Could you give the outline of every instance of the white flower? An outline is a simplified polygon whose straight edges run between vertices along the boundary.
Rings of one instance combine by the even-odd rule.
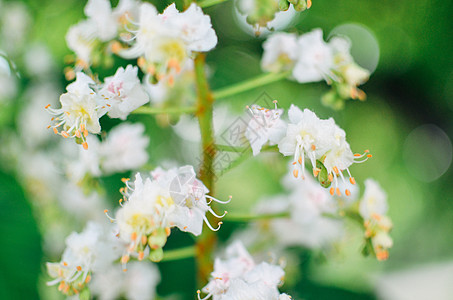
[[[350,53],[351,46],[349,41],[341,37],[334,37],[328,42],[334,54],[334,72],[343,79],[338,81],[345,84],[345,87],[341,87],[339,91],[341,92],[345,90],[343,97],[350,97],[353,99],[357,99],[364,100],[366,96],[363,91],[360,90],[356,87],[364,83],[368,80],[370,75],[369,71],[361,67],[355,63]]]
[[[264,53],[261,62],[261,66],[264,71],[273,72],[279,72],[292,69],[298,57],[298,50],[297,35],[290,33],[279,32],[271,35],[263,44]]]
[[[140,261],[144,258],[144,251],[148,244],[152,247],[161,248],[166,241],[166,237],[169,233],[169,224],[168,216],[174,208],[174,203],[170,196],[168,190],[161,186],[156,182],[147,177],[143,183],[141,175],[137,173],[133,185],[126,181],[126,189],[121,190],[125,198],[120,209],[116,213],[116,219],[111,219],[112,223],[114,220],[118,226],[120,239],[128,244],[127,254],[123,255],[122,262],[124,266],[129,259],[129,255],[137,253]],[[151,235],[158,235],[164,239],[162,244],[154,244]]]
[[[127,272],[123,272],[121,269],[114,265],[96,274],[91,282],[89,286],[93,293],[95,295],[101,300],[106,300],[117,299],[124,295],[127,299],[136,300],[146,300],[155,298],[156,291],[156,287],[160,280],[160,274],[158,269],[154,264],[143,262],[131,262],[128,266]]]
[[[207,299],[211,297],[215,300],[221,300],[234,299],[238,300],[257,299],[270,300],[277,299],[279,295],[278,286],[281,282],[285,273],[280,266],[272,265],[264,262],[260,264],[256,265],[252,258],[241,242],[236,241],[226,249],[226,260],[216,258],[210,282],[203,288],[203,292],[209,294],[203,299]],[[198,291],[198,296],[200,300],[200,291]]]
[[[102,168],[106,173],[125,172],[123,171],[138,169],[148,161],[148,154],[146,150],[149,144],[149,138],[145,134],[145,128],[141,123],[132,124],[124,123],[112,129],[109,133],[106,140],[101,143],[99,152]]]
[[[118,118],[125,120],[130,113],[137,108],[149,102],[149,98],[143,87],[141,85],[140,81],[137,76],[138,68],[131,65],[127,65],[126,69],[119,67],[114,76],[105,78],[103,88],[98,92],[107,100],[109,108],[108,116],[112,118]]]
[[[353,154],[345,138],[345,132],[335,124],[335,121],[331,118],[327,120],[321,120],[311,111],[306,108],[303,112],[297,107],[292,104],[290,110],[288,111],[289,119],[286,135],[278,144],[279,150],[285,156],[294,155],[293,166],[294,164],[293,173],[294,177],[298,178],[300,170],[302,170],[302,178],[305,178],[305,155],[311,162],[314,176],[317,177],[323,169],[317,166],[317,161],[321,162],[326,169],[328,177],[321,179],[329,183],[323,186],[329,186],[333,181],[334,185],[330,189],[331,196],[336,192],[338,196],[342,196],[338,185],[338,176],[345,182],[343,171],[347,171],[351,184],[355,184],[355,179],[350,175],[349,166],[353,163],[360,163],[365,161],[371,156],[366,149],[365,154]],[[351,193],[347,188],[345,192],[348,197]],[[363,160],[358,160],[364,158]]]
[[[293,75],[296,80],[301,83],[321,81],[321,80],[329,78],[331,75],[331,70],[333,67],[333,55],[332,50],[327,43],[324,42],[321,29],[316,29],[299,37],[298,41],[299,51],[297,62],[293,70]]]
[[[364,181],[365,185],[365,191],[362,199],[360,203],[359,210],[361,216],[365,219],[370,219],[374,213],[378,215],[382,216],[386,214],[388,209],[387,196],[384,190],[380,186],[377,182],[372,179],[368,179]]]
[[[286,129],[286,123],[280,119],[283,113],[283,109],[277,109],[276,100],[275,101],[275,109],[272,110],[263,108],[257,105],[247,106],[251,113],[251,119],[245,132],[245,135],[249,142],[252,148],[254,156],[258,155],[263,145],[269,141],[269,145],[275,145],[284,137]]]
[[[70,295],[77,293],[84,288],[85,284],[90,281],[92,272],[104,268],[112,263],[118,255],[118,246],[113,239],[113,233],[108,233],[100,224],[89,222],[83,232],[79,233],[72,232],[66,240],[66,248],[63,254],[61,263],[48,263],[47,265],[49,276],[56,278],[47,285],[61,284],[57,288],[65,294]]]
[[[54,132],[65,137],[77,138],[82,144],[85,149],[89,149],[86,140],[89,132],[95,134],[100,132],[101,128],[99,122],[99,118],[106,112],[106,108],[103,104],[103,99],[100,98],[93,89],[95,85],[94,81],[84,73],[78,72],[77,74],[76,81],[67,86],[67,92],[60,96],[60,100],[62,107],[59,109],[51,109],[50,105],[46,106],[49,112],[55,116],[52,120],[55,124],[48,127],[53,128]],[[58,132],[59,126],[63,126],[63,130]]]
[[[66,35],[66,42],[69,49],[73,51],[76,55],[78,59],[78,64],[85,67],[91,65],[91,54],[94,48],[96,36],[96,28],[93,22],[88,20],[84,20],[70,27]]]
[[[112,10],[111,5],[109,0],[89,0],[84,9],[85,15],[95,24],[96,28],[96,36],[102,41],[107,41],[112,39],[116,36],[117,32],[117,24],[115,19],[112,14]]]
[[[226,204],[230,201],[223,202],[206,194],[210,192],[198,178],[197,180],[195,172],[192,166],[184,166],[177,169],[173,169],[168,171],[158,170],[152,172],[153,178],[164,186],[168,186],[170,194],[176,205],[174,210],[169,216],[170,222],[183,231],[190,232],[195,235],[201,234],[204,222],[212,230],[218,230],[220,226],[216,229],[211,226],[205,215],[207,211],[219,218],[224,217],[218,215],[209,207],[208,202],[213,201]]]
[[[167,24],[179,32],[181,33],[179,35],[187,45],[187,49],[190,51],[206,52],[214,48],[217,43],[217,36],[212,26],[210,17],[204,14],[201,8],[194,3],[192,3],[186,11],[180,13],[176,10],[175,3],[166,8],[162,15],[165,24]]]
[[[133,43],[131,48],[120,51],[119,54],[127,58],[142,57],[139,61],[139,66],[147,73],[155,77],[157,81],[168,75],[168,79],[172,81],[174,75],[178,74],[188,59],[192,56],[194,51],[199,51],[203,52],[211,50],[217,44],[217,37],[211,25],[210,17],[203,14],[202,10],[196,4],[192,4],[185,12],[179,12],[173,4],[166,8],[162,14],[158,14],[154,6],[147,3],[143,3],[140,8],[140,14],[137,26],[137,30],[130,30],[135,36],[135,43]]]
[[[291,106],[288,112],[289,120],[290,121],[287,128],[286,136],[279,142],[278,146],[281,153],[286,156],[290,155],[294,155],[294,170],[293,174],[297,179],[300,168],[305,175],[305,157],[307,156],[310,160],[314,169],[316,168],[316,159],[319,158],[329,150],[332,144],[334,128],[329,123],[319,119],[312,111],[306,109],[302,112],[297,106],[291,105]]]

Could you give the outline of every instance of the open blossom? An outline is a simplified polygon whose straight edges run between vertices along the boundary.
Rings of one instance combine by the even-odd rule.
[[[56,109],[50,108],[50,105],[46,106],[49,112],[55,116],[52,120],[54,124],[48,127],[53,128],[54,132],[66,138],[70,137],[74,138],[83,145],[86,150],[88,147],[86,140],[88,133],[92,133],[96,134],[100,132],[101,128],[99,122],[99,118],[106,113],[106,111],[103,99],[99,97],[95,91],[95,82],[88,76],[78,71],[76,81],[67,86],[67,92],[60,96],[61,109]],[[62,127],[61,131],[57,130]]]
[[[339,92],[344,94],[343,97],[350,97],[353,99],[357,99],[364,100],[366,96],[364,92],[356,87],[366,82],[370,76],[370,72],[355,63],[350,53],[351,45],[350,41],[342,37],[333,37],[329,42],[329,46],[332,48],[333,52],[334,69],[333,70],[335,74],[341,78],[339,81],[340,86],[339,88]]]
[[[389,234],[389,233],[393,226],[391,219],[386,214],[388,209],[387,196],[378,183],[370,178],[365,181],[365,191],[359,205],[359,211],[364,220],[365,234],[365,238],[371,239],[374,251],[378,260],[385,260],[389,257],[388,249],[393,246],[393,242]]]
[[[328,181],[323,185],[327,187],[333,182],[335,184],[330,189],[330,193],[341,195],[338,185],[338,178],[344,181],[343,171],[347,171],[351,183],[355,185],[355,179],[350,175],[349,167],[354,163],[358,163],[366,161],[371,156],[366,150],[364,154],[353,154],[346,140],[344,131],[336,125],[333,119],[323,120],[318,118],[315,113],[307,109],[302,112],[298,107],[292,105],[288,112],[289,120],[286,135],[278,144],[280,152],[286,156],[293,156],[293,175],[297,178],[302,170],[302,178],[305,178],[305,161],[307,158],[311,162],[315,178],[320,174],[328,177],[321,180]],[[350,194],[350,190],[345,190],[346,195]],[[326,168],[326,174],[323,174],[323,168]],[[320,162],[322,166],[317,163]],[[359,160],[364,157],[365,159]]]
[[[124,172],[124,171],[137,169],[144,165],[148,160],[147,148],[149,144],[149,139],[145,134],[145,127],[141,123],[132,124],[124,123],[113,128],[109,133],[106,139],[100,144],[100,162],[102,170],[107,173]]]
[[[212,230],[218,230],[221,226],[215,229],[210,225],[205,215],[207,211],[220,218],[209,206],[211,201],[226,203],[207,195],[208,190],[196,177],[192,166],[187,166],[176,169],[165,170],[158,168],[151,172],[151,176],[144,179],[138,173],[133,184],[126,180],[126,188],[121,189],[125,199],[120,200],[121,207],[116,213],[115,219],[109,217],[111,221],[117,223],[119,230],[119,237],[128,245],[127,252],[122,258],[122,262],[125,266],[131,255],[138,255],[139,260],[143,259],[148,245],[151,251],[161,251],[166,242],[171,227],[177,227],[184,231],[190,232],[198,236],[201,232],[204,221]]]
[[[290,70],[294,67],[295,62],[297,59],[298,52],[297,35],[292,33],[279,32],[270,36],[263,44],[264,53],[261,62],[262,69],[265,71],[274,72],[279,72],[283,71]]]
[[[333,66],[333,55],[332,50],[327,43],[324,42],[321,29],[316,29],[299,37],[298,41],[299,53],[293,72],[293,75],[296,80],[301,83],[310,82],[314,82],[322,80],[328,77]]]
[[[202,299],[207,299],[211,297],[215,300],[240,299],[264,299],[268,300],[279,299],[280,294],[278,290],[278,287],[283,279],[285,273],[281,267],[264,262],[256,264],[241,242],[236,241],[226,249],[226,259],[215,258],[214,269],[212,273],[210,282],[203,288],[203,292],[208,295]],[[198,291],[198,297],[200,298],[201,291]]]
[[[91,278],[91,273],[110,265],[118,257],[118,246],[113,239],[113,234],[109,235],[103,227],[99,224],[90,222],[87,225],[83,232],[79,233],[72,232],[66,240],[66,248],[64,252],[60,263],[47,263],[48,274],[55,279],[49,282],[48,285],[52,285],[59,284],[58,289],[66,295],[71,295],[76,294],[83,290]]]
[[[104,99],[106,99],[109,107],[108,115],[112,118],[118,118],[125,120],[130,113],[137,108],[149,102],[149,98],[141,84],[137,76],[138,68],[131,65],[127,65],[126,69],[119,67],[114,76],[105,78],[103,87],[99,92]]]
[[[355,63],[350,51],[351,46],[349,41],[341,37],[333,37],[327,44],[323,38],[323,33],[321,29],[315,29],[310,32],[303,34],[298,37],[294,34],[282,33],[278,32],[271,35],[263,44],[264,51],[261,65],[263,70],[271,72],[280,72],[288,70],[292,70],[292,78],[301,83],[315,82],[323,80],[334,87],[333,97],[337,95],[343,98],[348,98],[364,100],[366,96],[364,92],[356,87],[366,82],[369,77],[370,73]],[[325,102],[332,105],[337,104]]]
[[[167,75],[171,78],[178,73],[187,60],[192,57],[193,53],[197,51],[204,52],[211,50],[217,43],[217,37],[211,25],[210,17],[203,14],[202,9],[195,4],[191,4],[187,10],[183,12],[179,12],[173,4],[166,8],[162,14],[159,14],[154,6],[148,3],[142,3],[140,9],[140,14],[138,22],[136,24],[137,30],[131,30],[131,33],[135,35],[130,48],[121,50],[118,55],[128,58],[135,58],[140,57],[139,61],[139,65],[145,72],[154,76],[158,80]]]
[[[138,2],[131,0],[121,0],[117,7],[113,10],[109,0],[89,0],[84,9],[85,14],[88,18],[70,27],[66,36],[66,41],[68,46],[77,56],[76,66],[84,68],[88,67],[93,62],[96,52],[101,50],[101,43],[107,42],[115,38],[127,22],[126,15],[135,11],[138,7]]]
[[[251,145],[254,156],[258,155],[263,145],[269,141],[269,145],[275,145],[282,139],[285,134],[286,128],[286,123],[281,118],[284,109],[277,109],[276,100],[275,101],[275,109],[266,109],[257,105],[247,106],[251,114],[251,119],[248,124],[245,134]]]

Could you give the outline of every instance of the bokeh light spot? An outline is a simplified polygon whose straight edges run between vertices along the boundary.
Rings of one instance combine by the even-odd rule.
[[[431,124],[425,124],[413,130],[408,136],[405,141],[403,151],[403,156],[406,167],[411,174],[420,181],[431,182],[437,179],[447,171],[452,161],[452,144],[450,139],[444,131],[435,125]]]
[[[349,24],[343,24],[336,27],[331,31],[328,37],[329,39],[334,36],[343,36],[348,37],[352,44],[351,53],[355,60],[359,65],[373,73],[377,67],[379,62],[380,52],[379,44],[375,35],[372,31],[363,25],[359,24]]]

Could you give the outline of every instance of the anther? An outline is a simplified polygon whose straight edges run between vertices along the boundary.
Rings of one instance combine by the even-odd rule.
[[[330,189],[330,194],[333,196],[335,192],[335,190],[332,186]]]
[[[298,176],[298,172],[299,172],[296,168],[294,171],[293,169],[293,174],[296,179]]]
[[[82,271],[82,267],[81,266],[77,266],[76,268],[78,271]]]
[[[346,196],[350,196],[351,194],[350,190],[348,189],[346,189],[345,192]]]
[[[341,196],[341,193],[339,188],[337,186],[336,191],[337,195],[340,196]]]
[[[132,241],[135,241],[137,238],[137,233],[136,232],[132,232],[131,237],[130,237]]]
[[[45,109],[47,109],[52,105],[50,104],[49,104],[45,106]]]
[[[144,252],[142,251],[140,251],[138,256],[138,260],[140,261],[143,260],[144,256]]]
[[[355,178],[354,177],[350,177],[349,179],[350,183],[354,185],[355,184],[356,184]]]
[[[87,142],[83,142],[82,145],[85,150],[88,150],[88,146]]]

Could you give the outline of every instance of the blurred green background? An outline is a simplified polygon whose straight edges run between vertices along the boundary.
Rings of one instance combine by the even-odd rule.
[[[273,84],[218,102],[230,104],[234,111],[240,112],[264,92],[278,100],[281,107],[286,108],[292,103],[315,110],[323,119],[332,116],[347,133],[352,150],[371,149],[374,158],[363,165],[351,167],[354,176],[362,181],[369,177],[377,179],[388,193],[390,206],[389,214],[394,222],[394,245],[388,261],[382,263],[359,255],[360,244],[353,242],[325,261],[320,259],[316,253],[301,254],[301,275],[297,283],[287,289],[297,299],[376,299],[374,276],[436,262],[453,261],[453,186],[451,182],[451,139],[453,127],[453,42],[453,1],[403,0],[366,1],[362,0],[334,1],[315,0],[311,9],[302,13],[286,31],[307,32],[314,28],[322,28],[326,39],[330,31],[341,30],[338,26],[348,24],[342,29],[359,35],[352,51],[359,63],[378,58],[378,64],[368,83],[362,87],[368,96],[367,102],[348,101],[344,110],[334,111],[321,105],[319,97],[329,89],[324,83],[302,85],[287,81]],[[42,256],[41,239],[30,201],[20,185],[13,170],[4,165],[0,170],[0,244],[0,299],[39,299],[38,288],[42,290],[43,282],[38,282],[38,275],[44,271],[44,263],[47,259]],[[219,40],[216,49],[208,54],[207,59],[211,73],[211,84],[214,90],[259,74],[263,40],[243,33],[234,20],[231,0],[204,11],[210,14]],[[60,74],[61,87],[66,84],[62,73],[65,55],[69,54],[64,37],[69,26],[84,18],[83,9],[86,1],[72,0],[23,0],[33,21],[28,26],[27,40],[43,42],[49,47]],[[232,201],[230,211],[247,211],[261,196],[276,194],[282,190],[278,180],[286,171],[285,166],[270,154],[268,157],[254,158],[222,176],[218,181],[217,196],[222,200],[232,193],[238,201]],[[146,123],[151,139],[151,164],[157,165],[163,159],[175,159],[185,164],[184,149],[176,147],[178,138],[170,128],[161,128],[151,116],[132,116],[130,120]],[[160,265],[163,280],[157,291],[163,295],[178,292],[186,299],[191,299],[194,295],[193,261],[188,260],[181,263],[165,263]],[[17,113],[28,99],[22,97],[2,108],[0,134],[15,128]],[[190,237],[175,234],[169,242],[170,248],[190,243]],[[379,53],[368,43],[359,44],[362,31],[371,33],[371,39],[377,41]],[[226,225],[219,235],[225,241],[237,225]],[[103,179],[116,192],[120,176]],[[172,1],[151,1],[161,9]],[[23,89],[28,85],[24,76],[20,84]],[[105,126],[112,126],[113,121],[103,120]],[[7,53],[15,60],[15,53]],[[17,63],[19,72],[24,67]],[[176,271],[178,279],[171,277]]]

